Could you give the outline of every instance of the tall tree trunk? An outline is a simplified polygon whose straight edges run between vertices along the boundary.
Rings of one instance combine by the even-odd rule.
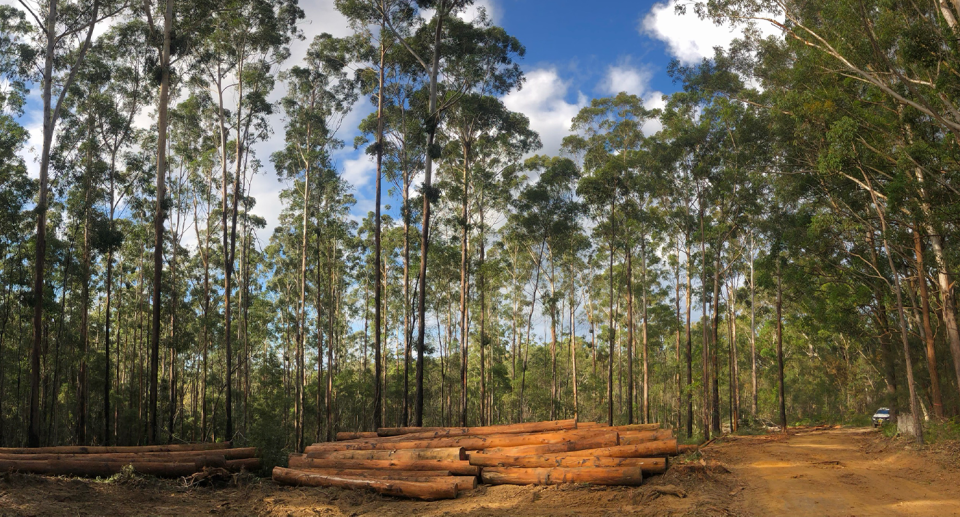
[[[323,439],[323,433],[321,405],[321,399],[324,387],[323,368],[323,326],[321,322],[323,311],[322,295],[323,291],[321,287],[322,283],[321,279],[323,271],[322,264],[322,248],[320,240],[317,238],[316,251],[315,286],[316,294],[315,299],[317,352],[317,389],[315,402],[316,408],[316,425],[315,442],[321,442]],[[328,342],[327,346],[330,347],[333,343]]]
[[[164,14],[162,47],[160,64],[161,76],[160,95],[158,101],[157,180],[157,195],[154,226],[155,239],[154,260],[153,299],[151,337],[150,392],[150,420],[149,443],[156,444],[158,439],[158,375],[162,282],[164,220],[166,213],[166,189],[165,180],[167,164],[167,142],[168,113],[170,90],[171,46],[173,15],[173,0],[167,0]]]
[[[440,54],[440,43],[442,34],[443,16],[447,11],[447,0],[441,0],[437,10],[437,24],[435,33],[432,62],[428,72],[430,76],[429,91],[427,152],[425,162],[425,177],[423,185],[423,218],[421,242],[421,255],[418,292],[418,326],[416,387],[415,426],[419,427],[423,425],[423,399],[424,395],[423,384],[424,379],[426,310],[427,261],[429,245],[429,230],[431,199],[434,195],[432,184],[432,170],[434,155],[439,159],[439,150],[435,148],[435,138],[441,115],[437,110],[437,88]]]
[[[549,307],[550,307],[551,359],[551,392],[550,419],[555,421],[558,407],[557,357],[557,335],[556,324],[557,316],[555,280],[556,276],[555,263],[552,251],[548,246],[548,251],[550,255],[550,262],[551,274],[547,277],[550,284],[551,292]]]
[[[331,298],[328,310],[329,316],[327,355],[327,373],[326,380],[325,401],[327,436],[328,440],[334,440],[333,383],[333,350],[335,341],[334,334],[334,318],[336,313],[334,301],[336,297],[336,269],[337,241],[335,236],[332,240],[332,252],[330,262],[330,294]]]
[[[690,248],[689,235],[686,239],[687,246],[686,249],[686,281],[685,298],[686,320],[685,324],[686,352],[686,391],[687,407],[686,434],[687,438],[693,438],[693,404],[692,349],[692,255]]]
[[[576,300],[575,275],[572,268],[570,274],[571,291],[570,312],[570,323],[571,327],[570,338],[571,374],[572,379],[573,399],[574,410],[573,412],[574,420],[578,420],[579,416],[578,380],[577,369],[576,344]]]
[[[88,150],[88,169],[84,183],[84,202],[83,215],[84,221],[82,253],[82,275],[81,298],[82,311],[80,329],[80,360],[78,385],[77,441],[78,445],[86,445],[87,441],[86,431],[87,423],[87,363],[89,328],[89,290],[91,261],[90,238],[90,214],[92,182],[93,184],[92,171],[89,167],[91,158]],[[90,132],[92,136],[92,127]]]
[[[480,301],[480,326],[479,330],[480,336],[480,376],[481,380],[480,393],[480,412],[481,418],[480,425],[488,425],[487,403],[486,354],[485,356],[486,342],[486,300],[485,295],[486,288],[484,271],[485,249],[483,198],[483,194],[481,189],[480,195],[479,210],[480,214],[478,272],[478,286]]]
[[[58,39],[57,31],[58,15],[58,0],[51,0],[48,7],[44,38],[45,47],[42,81],[43,125],[43,140],[40,159],[39,182],[39,193],[36,207],[37,225],[36,253],[33,298],[34,308],[33,345],[31,353],[31,388],[28,437],[28,445],[32,447],[40,446],[40,395],[41,359],[43,336],[44,269],[46,254],[46,224],[48,205],[47,199],[49,187],[48,172],[54,131],[64,97],[69,89],[89,47],[99,10],[99,1],[95,0],[93,4],[85,41],[79,52],[65,84],[60,84],[60,92],[56,103],[52,103],[53,78],[53,67]]]
[[[731,431],[736,432],[739,427],[739,410],[740,406],[739,395],[739,375],[736,336],[736,312],[735,308],[736,298],[734,281],[732,277],[727,287],[728,295],[728,332],[730,363],[730,406]]]
[[[710,394],[710,382],[708,338],[707,324],[708,326],[707,313],[706,278],[707,272],[706,268],[707,258],[705,250],[704,208],[702,199],[698,188],[699,219],[700,225],[701,269],[701,282],[702,292],[701,296],[702,308],[701,326],[702,336],[702,392],[703,397],[702,416],[702,422],[705,441],[709,441],[711,430],[710,422],[711,418],[710,407],[711,403]]]
[[[677,391],[676,396],[676,427],[678,436],[683,425],[682,412],[683,406],[682,395],[683,391],[681,370],[682,366],[681,345],[681,339],[682,319],[680,303],[681,284],[680,283],[680,247],[678,242],[676,249],[677,253],[676,257],[677,261],[675,269],[675,297],[676,325],[675,362],[676,360],[675,382]]]
[[[777,258],[777,268],[776,272],[777,276],[776,321],[777,356],[778,372],[778,390],[779,412],[779,422],[781,426],[781,432],[787,434],[787,424],[785,406],[784,367],[783,349],[782,316],[782,278],[780,260],[779,255]]]
[[[305,341],[307,332],[306,313],[306,288],[308,233],[308,225],[310,217],[311,195],[311,181],[312,163],[308,160],[304,160],[303,214],[302,219],[300,256],[301,260],[299,273],[300,287],[297,325],[295,361],[296,365],[298,385],[295,390],[297,395],[295,403],[296,412],[295,429],[295,447],[298,452],[304,450],[305,445],[304,430],[305,425],[304,406],[304,372],[305,368],[304,359]],[[306,140],[311,141],[313,125],[308,124],[306,130]],[[314,109],[314,103],[311,97],[310,108]],[[319,242],[318,244],[318,258],[319,260]],[[320,265],[318,260],[317,266],[319,270]]]
[[[757,369],[756,338],[755,313],[756,306],[755,297],[754,256],[754,237],[751,233],[750,254],[750,274],[751,308],[751,331],[750,335],[751,355],[751,385],[752,389],[751,398],[751,413],[754,418],[757,416],[758,408],[758,392]]]
[[[942,234],[933,224],[934,217],[931,213],[930,205],[927,199],[923,169],[917,166],[915,172],[920,188],[921,201],[920,206],[926,221],[926,227],[937,268],[939,288],[942,301],[942,310],[943,320],[953,361],[958,388],[960,388],[960,328],[957,321],[957,310],[953,287],[954,282],[946,258],[944,250],[945,246]]]
[[[410,173],[406,158],[406,139],[404,139],[401,151],[402,155],[403,193],[403,209],[402,214],[404,227],[403,262],[403,306],[404,354],[403,397],[403,418],[402,425],[405,427],[409,425],[410,418],[409,397],[409,374],[412,350],[412,331],[410,317],[410,258],[410,202],[409,198],[410,184]]]
[[[887,237],[887,226],[884,212],[879,205],[874,191],[871,189],[874,207],[881,222],[881,236],[889,267],[893,276],[893,284],[899,319],[901,338],[906,369],[908,389],[910,400],[910,406],[917,445],[924,445],[922,422],[919,407],[914,377],[912,359],[910,354],[907,324],[903,304],[899,273],[893,261]],[[864,176],[869,184],[869,179]]]
[[[613,361],[615,332],[614,321],[615,315],[614,306],[615,302],[614,297],[614,274],[613,270],[615,243],[614,244],[615,234],[614,226],[615,224],[615,217],[616,199],[614,195],[611,200],[611,216],[610,218],[611,228],[609,248],[610,252],[609,263],[609,277],[610,285],[609,289],[610,303],[609,326],[608,332],[609,344],[608,377],[607,377],[608,425],[613,425]]]
[[[921,304],[921,315],[923,338],[925,343],[927,364],[931,385],[931,395],[935,416],[940,419],[944,417],[942,397],[939,376],[937,369],[935,345],[935,340],[930,319],[930,311],[929,296],[925,271],[922,242],[918,229],[914,229],[912,233],[914,240],[914,246],[917,275]]]
[[[716,254],[714,263],[713,280],[712,312],[710,333],[711,339],[710,359],[712,364],[713,374],[711,378],[712,404],[713,417],[712,420],[712,428],[715,434],[721,434],[721,407],[719,391],[719,381],[720,373],[717,349],[719,345],[719,304],[721,273],[721,256],[722,246],[719,242],[716,248]]]
[[[634,326],[633,291],[632,243],[626,246],[627,291],[627,300],[628,304],[627,311],[628,334],[627,341],[627,371],[628,383],[627,424],[634,424],[634,413],[635,387],[633,367],[634,337]]]
[[[382,296],[383,280],[381,270],[382,255],[381,230],[381,192],[384,124],[383,118],[384,80],[384,68],[386,47],[381,37],[380,52],[380,62],[378,78],[377,109],[376,160],[375,201],[374,268],[375,272],[374,303],[375,308],[374,321],[375,375],[374,404],[374,430],[382,426],[383,396],[380,385],[383,374],[381,360],[383,316],[382,311]]]
[[[650,423],[649,385],[648,336],[648,302],[647,279],[647,260],[645,234],[641,234],[641,263],[642,285],[642,361],[643,385],[642,389],[643,403],[643,423]]]
[[[460,425],[466,427],[468,415],[468,373],[469,351],[468,343],[469,337],[467,308],[468,300],[469,274],[468,266],[469,238],[468,206],[469,202],[469,169],[470,145],[463,143],[463,197],[461,207],[462,228],[461,241],[460,288],[460,357],[461,361],[460,370],[461,389],[460,394]]]

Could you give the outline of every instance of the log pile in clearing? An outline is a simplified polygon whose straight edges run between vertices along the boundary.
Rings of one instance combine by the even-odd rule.
[[[659,424],[639,424],[616,426],[571,420],[473,427],[431,427],[381,428],[376,432],[338,432],[336,442],[316,443],[305,448],[304,454],[290,454],[289,468],[275,467],[272,478],[279,483],[300,486],[329,486],[353,489],[370,489],[385,495],[431,500],[453,498],[461,491],[475,488],[479,480],[486,484],[540,485],[570,483],[635,486],[640,484],[644,475],[664,473],[667,468],[667,457],[679,454],[678,445],[670,430],[660,429]]]
[[[163,446],[69,446],[30,448],[0,448],[0,472],[12,471],[45,475],[92,476],[106,477],[120,472],[130,464],[140,474],[164,477],[179,477],[192,475],[207,468],[221,468],[233,472],[256,470],[260,468],[257,448],[232,448],[230,442],[219,443],[167,445]]]

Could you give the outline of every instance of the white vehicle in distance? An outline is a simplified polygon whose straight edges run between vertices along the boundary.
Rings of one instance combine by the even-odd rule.
[[[890,420],[890,409],[883,407],[877,410],[872,417],[873,426],[876,428],[881,426],[886,423]]]

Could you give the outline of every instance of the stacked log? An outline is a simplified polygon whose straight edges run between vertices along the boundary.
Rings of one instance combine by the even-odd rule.
[[[129,464],[137,473],[162,477],[179,477],[192,475],[207,468],[219,468],[234,472],[243,470],[252,471],[260,468],[257,448],[232,448],[230,442],[204,444],[185,444],[158,446],[92,446],[71,446],[28,448],[0,448],[0,472],[12,471],[45,475],[92,476],[106,477],[119,473]]]
[[[457,493],[475,488],[479,480],[486,484],[532,484],[589,483],[599,485],[637,486],[645,476],[666,472],[669,457],[679,454],[677,442],[670,430],[660,429],[659,424],[638,424],[619,426],[561,420],[519,424],[473,427],[435,427],[381,428],[376,432],[339,432],[335,442],[318,443],[308,446],[302,454],[290,454],[288,468],[277,467],[272,474],[278,483],[302,486],[331,486],[352,489],[370,489],[385,495],[431,500],[456,497]]]

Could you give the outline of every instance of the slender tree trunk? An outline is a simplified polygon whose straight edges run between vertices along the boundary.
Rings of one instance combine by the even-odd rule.
[[[82,252],[83,258],[81,296],[82,309],[80,331],[80,360],[78,385],[77,444],[86,446],[87,440],[86,432],[87,422],[87,363],[89,328],[89,290],[91,261],[90,240],[90,218],[91,194],[93,178],[91,177],[93,172],[88,167],[87,176],[84,182],[84,207],[83,212],[84,224],[83,247]]]
[[[95,0],[92,7],[85,40],[77,55],[74,65],[63,84],[59,84],[60,90],[56,104],[51,100],[54,80],[53,69],[57,43],[59,39],[57,34],[58,12],[58,0],[51,0],[48,5],[46,23],[43,40],[45,44],[44,64],[42,76],[43,140],[40,159],[39,182],[39,193],[36,207],[37,225],[36,253],[33,298],[34,307],[33,346],[31,352],[31,390],[29,416],[28,445],[32,447],[40,446],[40,419],[41,361],[43,333],[44,270],[46,254],[46,226],[49,184],[48,173],[54,132],[63,100],[71,85],[89,47],[99,11],[99,1]]]
[[[711,430],[710,422],[711,418],[710,407],[711,403],[710,392],[709,349],[708,345],[707,314],[706,277],[707,273],[706,266],[707,260],[705,248],[704,210],[702,198],[697,201],[700,206],[699,212],[701,255],[701,284],[702,292],[701,296],[702,308],[701,326],[702,336],[702,390],[703,394],[702,421],[705,441],[709,441]]]
[[[776,317],[777,319],[776,326],[778,378],[779,421],[782,433],[787,433],[787,425],[785,403],[784,370],[782,320],[782,278],[780,262],[780,258],[777,256],[777,284]]]
[[[730,361],[730,407],[731,431],[736,432],[739,427],[739,377],[736,336],[736,330],[735,289],[734,281],[732,278],[727,288],[728,292],[728,333]]]
[[[315,442],[321,442],[323,439],[323,432],[321,405],[321,398],[324,390],[323,363],[323,326],[321,322],[323,311],[322,295],[323,291],[321,287],[322,283],[321,279],[322,275],[322,246],[319,238],[316,245],[315,292],[316,329],[317,349],[317,389],[315,402],[316,408],[316,423]],[[328,348],[333,345],[331,341],[327,343]],[[306,334],[306,328],[304,328],[304,334]]]
[[[576,298],[575,277],[574,272],[571,268],[570,274],[571,284],[570,319],[571,330],[570,337],[571,375],[572,379],[573,399],[574,410],[573,415],[575,420],[579,420],[578,374],[577,376],[576,337]]]
[[[614,305],[614,274],[613,270],[615,243],[614,242],[615,230],[614,232],[616,200],[614,196],[611,200],[611,211],[610,224],[611,222],[609,269],[610,283],[609,292],[610,298],[609,331],[609,356],[608,365],[607,388],[608,413],[607,415],[608,425],[613,425],[613,362],[615,333],[614,320],[615,316]]]
[[[409,401],[409,374],[412,350],[412,331],[410,317],[410,265],[410,202],[409,198],[410,182],[410,171],[406,161],[406,140],[404,140],[402,148],[403,183],[403,209],[402,214],[404,227],[403,268],[403,305],[404,351],[403,402],[403,418],[402,425],[405,427],[409,425],[410,414]]]
[[[429,230],[431,199],[434,195],[432,184],[432,168],[435,151],[435,138],[441,115],[437,110],[437,87],[443,19],[442,14],[447,12],[447,0],[441,0],[437,13],[437,25],[435,33],[432,63],[428,72],[430,76],[429,90],[427,150],[425,164],[425,177],[423,185],[423,218],[421,244],[421,255],[418,292],[418,326],[416,387],[415,426],[423,426],[423,402],[424,392],[423,383],[424,379],[426,310],[427,261],[429,245]]]
[[[904,357],[907,374],[908,389],[910,400],[910,406],[914,427],[916,441],[919,446],[924,444],[922,423],[914,377],[912,359],[910,353],[906,318],[903,304],[899,273],[894,263],[887,238],[887,228],[885,216],[872,189],[871,194],[875,208],[881,223],[882,238],[890,269],[893,276],[893,285],[896,298]]]
[[[308,224],[310,216],[311,197],[311,181],[312,163],[308,160],[304,160],[304,169],[303,212],[302,220],[300,257],[301,259],[299,275],[300,279],[299,313],[297,319],[296,367],[299,386],[296,387],[297,398],[295,402],[296,412],[295,430],[296,450],[300,451],[304,450],[304,430],[305,424],[303,371],[305,370],[304,359],[305,341],[307,332],[306,313],[306,288],[308,233]],[[312,125],[308,124],[306,131],[306,139],[310,142],[312,134]],[[313,99],[311,99],[311,110],[313,106]],[[319,256],[319,243],[318,245],[318,258]],[[317,266],[319,271],[319,260]]]
[[[381,192],[384,124],[383,119],[384,81],[384,67],[386,48],[381,38],[380,53],[380,62],[378,78],[377,109],[376,162],[375,201],[374,268],[375,272],[374,303],[375,308],[374,321],[375,375],[374,404],[374,430],[382,426],[383,394],[380,387],[381,379],[384,375],[382,371],[381,357],[383,317],[382,312],[382,296],[383,282],[381,270],[382,255],[381,230]]]
[[[944,417],[942,397],[940,383],[936,361],[935,340],[930,319],[929,295],[927,285],[922,243],[919,232],[914,228],[913,232],[917,277],[921,302],[921,314],[923,337],[926,348],[926,356],[931,385],[931,395],[935,416],[940,419]]]
[[[757,369],[756,338],[755,313],[756,306],[755,295],[754,260],[754,239],[751,233],[750,256],[750,279],[751,301],[751,332],[750,336],[751,354],[751,382],[752,386],[751,401],[751,415],[756,418],[758,410],[758,392]]]
[[[692,351],[692,258],[689,245],[689,238],[687,238],[686,258],[687,257],[685,298],[686,318],[685,332],[686,344],[686,391],[687,407],[686,434],[687,438],[693,438],[693,404]]]
[[[525,387],[525,378],[527,363],[527,358],[529,353],[530,337],[533,316],[536,304],[536,300],[539,287],[539,283],[540,273],[542,269],[542,261],[544,246],[544,242],[541,242],[540,250],[535,263],[536,269],[536,273],[534,281],[534,289],[528,316],[524,355],[521,366],[521,381],[520,394],[518,402],[518,408],[519,422],[523,422],[523,406]]]
[[[469,201],[469,168],[470,146],[464,142],[463,149],[464,162],[463,167],[463,197],[461,207],[462,228],[461,241],[460,288],[460,357],[461,361],[460,376],[461,385],[460,398],[460,425],[466,427],[467,423],[468,401],[468,371],[469,351],[468,342],[469,338],[468,319],[467,313],[469,277],[468,265],[469,239],[468,209]]]
[[[167,142],[168,111],[170,91],[171,46],[173,16],[173,1],[167,0],[163,24],[163,39],[161,55],[161,77],[160,94],[158,102],[157,181],[157,194],[154,227],[155,239],[154,257],[153,308],[151,334],[150,397],[150,424],[149,441],[152,445],[158,441],[158,375],[162,281],[164,220],[166,213],[166,189],[165,180],[167,164]]]
[[[551,294],[549,306],[550,314],[551,354],[551,394],[550,419],[555,421],[558,407],[557,357],[557,339],[556,322],[557,318],[556,297],[555,281],[556,275],[554,258],[551,250],[548,246],[548,251],[550,255],[550,263],[551,273],[548,277],[551,290]]]
[[[628,334],[627,343],[627,371],[628,383],[627,424],[634,424],[634,413],[635,387],[633,367],[634,333],[633,289],[632,243],[626,246],[627,291],[627,300],[628,304],[627,311]]]
[[[681,370],[682,366],[681,345],[681,339],[682,319],[680,303],[681,284],[680,283],[680,247],[678,242],[676,249],[677,253],[676,257],[677,261],[675,269],[675,299],[676,321],[676,328],[675,359],[676,363],[675,380],[677,392],[676,395],[676,427],[678,435],[683,425],[682,412],[683,406],[682,395],[683,391]]]
[[[721,275],[721,254],[722,248],[718,243],[714,265],[713,280],[713,287],[711,327],[710,331],[711,341],[710,358],[712,365],[713,374],[711,378],[712,402],[713,417],[712,420],[712,428],[715,434],[721,434],[721,407],[719,391],[719,384],[720,370],[717,349],[719,346],[719,303]]]
[[[480,393],[480,410],[481,420],[480,425],[488,425],[487,405],[486,358],[485,352],[486,346],[486,302],[485,293],[486,289],[484,272],[485,246],[483,207],[483,195],[481,190],[480,197],[479,210],[480,214],[479,245],[478,282],[480,309],[480,376],[481,380]]]
[[[958,388],[960,388],[960,328],[957,321],[957,311],[955,297],[953,289],[954,283],[946,258],[944,250],[945,246],[942,234],[931,221],[935,220],[932,214],[924,185],[925,180],[922,168],[916,167],[915,172],[920,188],[921,201],[920,206],[926,220],[926,227],[937,268],[939,288],[942,301],[942,310],[943,320],[953,361]],[[950,26],[954,27],[955,23]]]
[[[331,298],[330,303],[328,325],[327,366],[325,401],[327,434],[327,440],[334,440],[333,383],[333,350],[335,341],[334,336],[334,319],[337,311],[333,301],[336,297],[336,271],[337,241],[335,237],[332,240],[332,253],[330,263],[330,294]]]
[[[648,336],[648,302],[647,279],[647,260],[645,235],[641,233],[641,263],[642,285],[642,361],[643,385],[642,389],[643,403],[643,423],[650,423],[649,385]]]

